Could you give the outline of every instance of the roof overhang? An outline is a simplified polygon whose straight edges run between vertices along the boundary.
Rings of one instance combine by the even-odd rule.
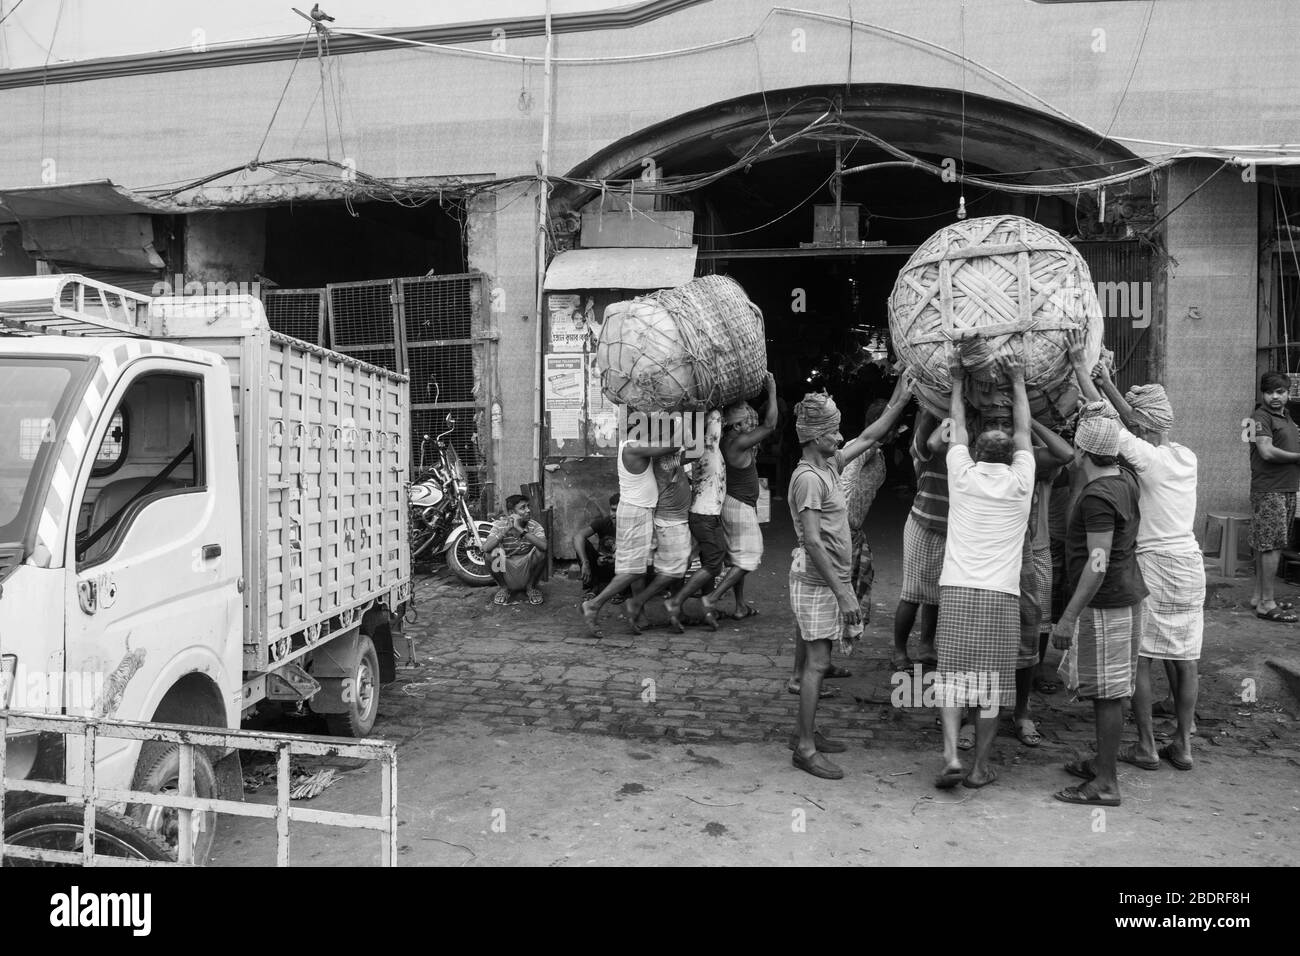
[[[545,290],[619,289],[640,290],[672,288],[690,281],[694,276],[698,246],[683,248],[605,248],[579,249],[562,252],[555,256],[547,270],[544,285]]]

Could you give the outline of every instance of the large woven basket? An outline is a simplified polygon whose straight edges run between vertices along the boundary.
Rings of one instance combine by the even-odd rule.
[[[932,413],[945,417],[949,410],[950,380],[947,357],[949,344],[961,340],[962,361],[978,395],[1003,387],[998,362],[1023,341],[1026,379],[1035,416],[1045,422],[1070,416],[1079,398],[1065,344],[1067,329],[1085,328],[1088,367],[1097,361],[1102,345],[1103,317],[1088,267],[1076,249],[1058,233],[1020,216],[996,216],[960,222],[940,229],[916,251],[901,270],[889,300],[890,327],[896,350],[915,378],[917,398]]]
[[[605,312],[596,351],[603,392],[610,400],[638,411],[695,411],[716,408],[753,395],[764,385],[767,363],[762,312],[750,301],[739,284],[726,276],[703,276],[674,289],[610,305]]]

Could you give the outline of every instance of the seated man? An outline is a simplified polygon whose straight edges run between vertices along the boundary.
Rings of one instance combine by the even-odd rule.
[[[580,562],[582,584],[587,599],[604,590],[613,580],[616,543],[616,512],[620,495],[616,492],[609,500],[611,511],[609,515],[599,515],[573,533],[572,543]],[[611,603],[620,604],[627,595],[626,591],[611,599]]]
[[[490,571],[499,588],[493,603],[501,606],[510,603],[513,595],[525,590],[529,604],[540,605],[543,601],[543,596],[536,586],[546,565],[547,543],[542,525],[531,519],[530,501],[524,495],[514,495],[507,498],[505,515],[494,522],[492,531],[483,544],[484,553],[488,554]]]

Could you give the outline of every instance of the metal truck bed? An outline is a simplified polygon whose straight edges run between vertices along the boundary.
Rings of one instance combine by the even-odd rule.
[[[334,634],[350,630],[370,606],[381,603],[394,611],[410,597],[406,514],[408,383],[404,376],[269,330],[260,302],[246,295],[214,299],[159,298],[150,309],[153,336],[219,354],[230,366],[240,464],[242,519],[244,523],[244,672],[261,673],[307,653]]]

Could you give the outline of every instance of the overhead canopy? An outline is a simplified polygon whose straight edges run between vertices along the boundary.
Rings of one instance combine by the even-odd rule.
[[[9,222],[68,217],[134,214],[176,214],[188,211],[183,208],[155,201],[119,186],[108,180],[45,186],[0,189],[0,222]]]
[[[698,247],[692,246],[687,248],[602,248],[569,250],[556,255],[547,270],[544,286],[546,290],[615,289],[649,290],[675,287],[690,281],[694,276]]]

